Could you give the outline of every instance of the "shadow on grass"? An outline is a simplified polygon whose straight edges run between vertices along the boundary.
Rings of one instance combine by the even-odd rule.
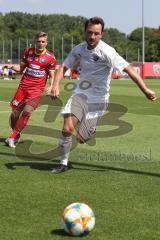
[[[66,237],[78,237],[82,238],[87,236],[89,234],[85,234],[81,236],[73,236],[68,234],[62,229],[56,229],[51,231],[51,235],[59,236]]]
[[[17,166],[18,167],[30,167],[32,169],[47,171],[50,171],[57,165],[53,164],[55,165],[48,163],[43,163],[33,162],[35,163],[31,162],[16,162],[12,163],[9,163],[5,164],[6,167],[11,170],[15,170]]]
[[[61,236],[66,237],[70,236],[70,235],[66,233],[63,229],[56,229],[51,231],[51,235]]]
[[[82,163],[76,163],[70,162],[70,164],[74,164],[74,166],[72,165],[70,166],[69,171],[71,170],[90,171],[99,171],[104,172],[108,171],[125,173],[130,174],[136,174],[140,175],[156,177],[160,177],[160,173],[143,171],[131,169],[128,169],[119,167],[105,166],[92,164]],[[9,163],[5,164],[6,167],[11,170],[15,170],[17,166],[18,167],[31,167],[29,168],[45,171],[49,171],[53,169],[56,165],[56,164],[51,163],[27,162],[15,162],[13,163]],[[53,160],[56,161],[57,163],[57,160]]]
[[[4,143],[2,142],[4,142],[6,138],[0,138],[0,142]]]
[[[125,168],[108,166],[92,164],[84,163],[77,162],[79,163],[73,162],[74,166],[71,167],[71,170],[91,171],[99,171],[103,172],[107,171],[119,172],[131,174],[136,174],[140,175],[156,177],[160,177],[160,173],[143,171],[131,169],[127,169]],[[51,171],[56,165],[57,164],[42,162],[32,162],[35,161],[42,161],[51,160],[51,157],[49,156],[46,158],[40,156],[34,156],[20,155],[25,159],[30,161],[28,162],[14,162],[5,164],[6,167],[11,170],[15,170],[17,166],[18,167],[29,167],[33,169],[45,171]],[[0,156],[14,156],[16,157],[15,153],[4,152],[0,152]],[[0,138],[0,142],[4,142],[5,138]],[[57,159],[55,159],[51,161],[53,162],[57,162]]]

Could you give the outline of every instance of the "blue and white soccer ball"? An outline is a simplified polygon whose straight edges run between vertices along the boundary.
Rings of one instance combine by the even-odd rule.
[[[65,231],[69,234],[75,236],[79,236],[88,234],[94,227],[95,225],[95,216],[91,208],[87,205],[83,203],[72,203],[64,209],[62,220],[62,225]]]

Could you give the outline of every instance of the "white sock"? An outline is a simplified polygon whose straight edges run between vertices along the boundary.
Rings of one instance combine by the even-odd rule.
[[[72,136],[66,137],[62,135],[60,138],[59,142],[60,158],[60,164],[66,165],[66,166],[68,165],[68,161],[71,147],[72,147]]]

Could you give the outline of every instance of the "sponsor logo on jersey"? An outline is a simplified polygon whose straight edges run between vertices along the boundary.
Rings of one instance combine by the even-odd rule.
[[[41,77],[45,76],[45,71],[30,69],[32,68],[27,68],[26,73],[29,75],[36,77]]]
[[[46,62],[46,58],[41,58],[40,61],[40,63],[45,63]]]
[[[93,56],[93,60],[96,61],[98,61],[99,57],[98,55],[94,54]]]
[[[39,65],[31,64],[30,63],[29,67],[35,69],[40,69],[40,66]]]

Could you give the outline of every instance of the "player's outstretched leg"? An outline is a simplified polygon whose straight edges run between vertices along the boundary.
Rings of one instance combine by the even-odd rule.
[[[13,148],[15,148],[18,143],[19,143],[20,139],[20,134],[21,132],[25,127],[26,126],[31,115],[31,112],[24,111],[21,116],[18,120],[12,133],[10,133],[9,137],[5,140],[5,144],[10,147]]]
[[[72,136],[70,136],[66,137],[62,135],[59,141],[59,145],[60,159],[60,163],[57,167],[52,170],[52,173],[59,174],[57,173],[61,173],[67,171],[69,167],[68,166],[68,162],[70,150],[72,146]]]

